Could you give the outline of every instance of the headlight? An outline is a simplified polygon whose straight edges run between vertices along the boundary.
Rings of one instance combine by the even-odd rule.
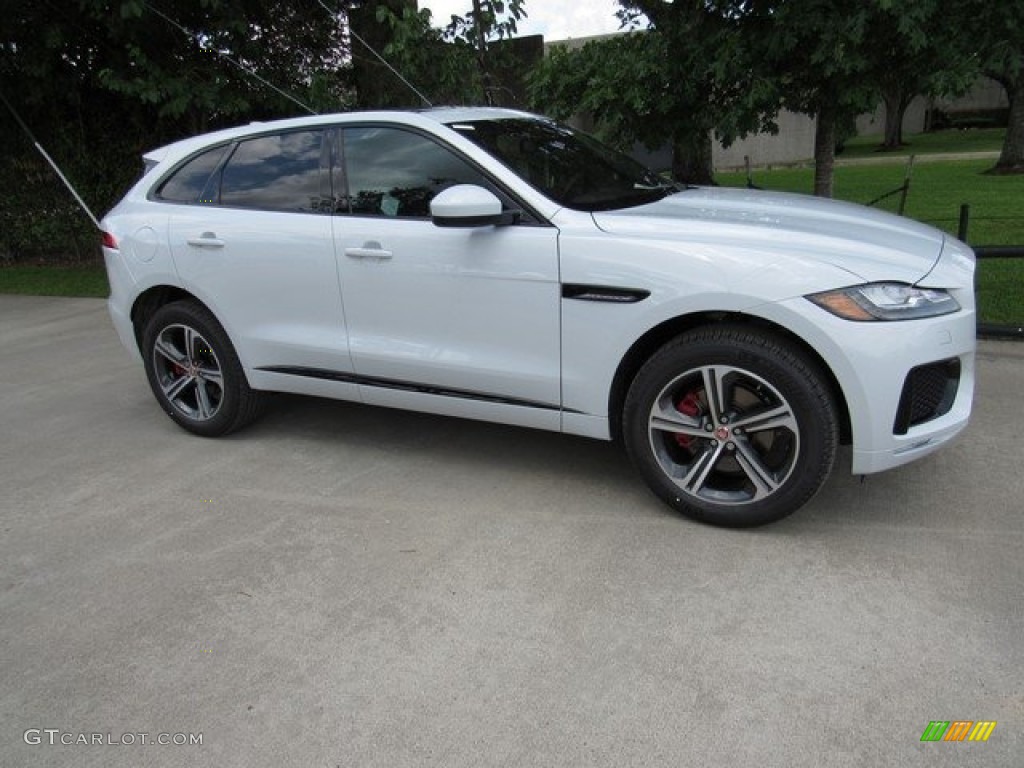
[[[899,283],[872,283],[805,296],[808,300],[839,317],[852,321],[903,320],[939,316],[959,311],[960,306],[946,290],[921,288]]]

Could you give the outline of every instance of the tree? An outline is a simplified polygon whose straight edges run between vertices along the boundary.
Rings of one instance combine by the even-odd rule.
[[[991,172],[1001,174],[1024,173],[1024,4],[1018,2],[996,3],[984,3],[978,2],[972,15],[969,28],[972,39],[977,40],[978,52],[977,57],[982,71],[1002,85],[1006,91],[1010,106],[1007,130],[1000,156]]]
[[[556,48],[531,75],[530,93],[535,107],[564,119],[584,111],[592,116],[596,132],[623,148],[639,141],[651,149],[669,142],[672,148],[672,175],[677,181],[713,184],[711,133],[727,144],[754,130],[772,130],[774,92],[751,56],[748,3],[723,0],[621,0],[623,23],[635,30],[610,39],[591,42],[576,50]]]
[[[966,90],[976,75],[977,66],[969,46],[969,37],[964,34],[964,3],[953,6],[939,0],[919,0],[897,3],[880,0],[871,6],[865,40],[870,67],[865,79],[878,88],[885,107],[885,128],[882,149],[898,149],[902,144],[902,123],[908,106],[916,95],[937,96],[959,94]]]
[[[851,4],[842,0],[787,0],[783,2],[768,2],[756,5],[756,11],[763,23],[758,42],[760,57],[773,73],[772,77],[779,90],[781,106],[814,117],[816,121],[814,155],[815,163],[814,194],[831,198],[832,190],[837,128],[874,105],[876,91],[869,75],[871,70],[869,26],[873,2]]]
[[[472,0],[472,11],[461,17],[453,16],[446,30],[446,39],[470,45],[474,49],[485,101],[488,105],[493,105],[496,86],[492,58],[489,54],[489,40],[501,40],[511,37],[517,31],[517,23],[525,14],[523,7],[523,0]]]
[[[28,0],[4,0],[0,12],[0,89],[99,214],[119,197],[139,170],[141,151],[187,135],[242,121],[293,115],[303,108],[280,93],[285,92],[300,101],[338,109],[347,93],[342,36],[326,14],[277,0],[163,0],[156,9],[137,0],[81,0],[60,7]],[[0,109],[5,135],[12,138],[0,159],[0,183],[6,191],[0,214],[0,251],[15,255],[77,252],[82,259],[96,253],[90,226],[10,116]],[[231,61],[256,73],[248,75]]]
[[[366,5],[376,8],[376,21],[389,27],[390,39],[383,51],[384,58],[400,73],[415,73],[415,87],[434,103],[494,103],[499,89],[494,74],[506,52],[496,44],[511,37],[517,31],[517,24],[526,14],[523,0],[471,0],[472,8],[462,15],[453,15],[444,27],[435,27],[430,9],[417,10],[407,4],[398,13],[389,2],[379,0]],[[389,97],[399,102],[388,106],[401,106],[420,100],[418,95],[406,92],[404,96],[396,91]]]
[[[244,0],[239,3],[217,0],[171,3],[168,11],[159,10],[138,0],[121,0],[118,21],[108,23],[109,44],[119,53],[110,54],[98,73],[101,86],[158,106],[158,115],[173,117],[188,114],[198,131],[204,130],[206,121],[223,117],[293,114],[306,108],[316,77],[342,68],[346,53],[340,29],[324,11],[278,0]],[[90,0],[93,19],[108,16],[105,0]],[[339,90],[335,103],[326,106],[336,109],[344,105],[344,92]]]

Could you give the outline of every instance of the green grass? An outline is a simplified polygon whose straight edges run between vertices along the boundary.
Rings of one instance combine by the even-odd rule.
[[[982,173],[993,165],[991,160],[962,160],[915,164],[913,171],[905,215],[931,224],[955,235],[957,231],[960,204],[967,203],[971,206],[971,221],[967,238],[973,244],[995,245],[1024,244],[1024,176],[992,176]],[[836,198],[864,204],[903,184],[905,170],[903,164],[836,167],[834,192]],[[811,194],[813,187],[813,169],[808,167],[753,172],[753,182],[762,188]],[[715,179],[724,186],[743,186],[746,182],[744,173],[719,173]],[[893,212],[897,210],[899,196],[895,194],[875,207]]]
[[[915,165],[905,215],[926,222],[956,236],[961,202],[972,207],[967,240],[974,245],[1024,245],[1024,176],[992,176],[982,173],[993,165],[991,160],[926,162]],[[983,322],[1018,324],[1024,322],[1024,259],[980,260],[978,268],[978,290],[979,316]],[[838,167],[835,173],[835,197],[863,204],[902,185],[905,167],[897,164]],[[813,188],[813,168],[790,168],[753,173],[754,184],[767,189],[810,194]],[[726,186],[744,186],[744,173],[723,173],[716,176],[719,183]],[[880,203],[875,207],[893,212],[897,210],[898,194]]]
[[[0,293],[73,297],[108,297],[109,289],[105,270],[102,265],[67,266],[13,265],[0,267]]]
[[[977,299],[979,310],[979,317],[982,322],[1017,326],[1024,325],[1024,259],[987,259],[979,262],[977,274]]]
[[[905,135],[904,140],[905,145],[898,150],[878,151],[883,136],[860,136],[847,140],[839,159],[872,158],[896,155],[975,152],[982,151],[1000,151],[1005,135],[1005,128],[986,128],[961,130],[951,129],[926,133]]]

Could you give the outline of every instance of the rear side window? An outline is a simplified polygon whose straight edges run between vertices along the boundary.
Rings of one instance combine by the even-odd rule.
[[[323,130],[300,131],[251,139],[240,142],[222,171],[219,199],[220,205],[268,210],[309,212],[324,210],[330,203],[329,176],[326,172],[321,175]]]
[[[159,199],[171,202],[186,203],[198,203],[212,173],[218,166],[229,146],[223,145],[206,151],[189,160],[168,178],[159,188],[156,195]]]

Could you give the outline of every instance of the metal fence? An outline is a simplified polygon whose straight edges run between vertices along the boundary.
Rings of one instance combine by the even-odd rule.
[[[979,322],[977,327],[979,337],[988,338],[1013,339],[1024,340],[1024,320],[1013,324],[996,324]],[[1024,246],[973,246],[976,255],[979,260],[991,259],[1024,258]]]
[[[986,338],[1009,339],[1024,340],[1024,317],[1017,322],[1012,324],[978,323],[978,336]],[[992,245],[988,246],[971,246],[979,260],[1024,258],[1024,245]],[[970,218],[970,206],[964,203],[960,208],[958,232],[958,238],[967,243]]]

